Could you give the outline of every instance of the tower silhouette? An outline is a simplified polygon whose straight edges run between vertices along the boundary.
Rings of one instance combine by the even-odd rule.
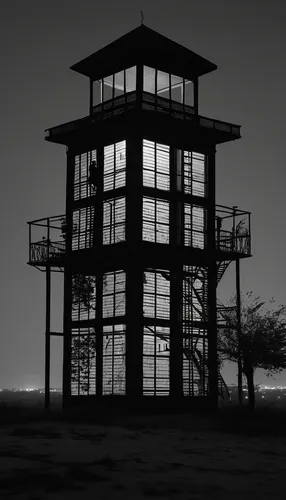
[[[216,408],[219,397],[225,397],[227,388],[220,374],[217,359],[217,329],[223,316],[223,306],[217,303],[217,286],[229,264],[233,261],[250,256],[250,213],[237,208],[215,205],[215,158],[217,145],[240,138],[240,126],[199,115],[199,78],[217,68],[212,62],[142,25],[74,65],[71,69],[89,78],[90,86],[89,115],[83,118],[48,129],[45,140],[67,146],[66,214],[30,222],[29,264],[47,272],[46,347],[46,406],[49,406],[50,335],[62,335],[64,348],[63,365],[63,401],[65,407],[85,400],[99,404],[186,408],[201,404]],[[64,275],[64,293],[63,332],[50,332],[50,283],[52,271],[62,271]],[[41,231],[42,240],[35,236],[35,230]]]

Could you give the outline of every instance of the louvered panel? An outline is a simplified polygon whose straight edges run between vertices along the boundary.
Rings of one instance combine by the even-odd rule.
[[[203,249],[205,245],[205,230],[204,232],[205,225],[205,219],[204,208],[197,206],[189,204],[184,204],[184,244],[187,246],[191,246],[195,248],[199,248]]]
[[[97,162],[97,150],[92,150],[75,156],[74,165],[74,200],[84,199],[94,194],[93,189],[89,181],[89,167],[92,161]]]
[[[107,245],[121,242],[126,240],[126,198],[122,197],[118,198],[107,200],[103,202],[103,244]]]
[[[155,143],[144,139],[143,142],[143,185],[146,186],[155,188]]]
[[[80,209],[74,210],[73,215],[73,227],[72,246],[72,250],[76,250],[90,248],[93,246],[94,222],[94,213],[95,215],[94,207],[90,206],[91,207],[84,207]]]
[[[104,147],[104,169],[103,186],[103,190],[106,191],[113,189],[114,189],[114,146],[112,143],[112,145]]]
[[[125,325],[109,325],[103,327],[103,395],[125,394],[126,390],[126,329]]]
[[[126,301],[125,291],[126,283],[126,277],[125,272],[121,271],[115,271],[117,272],[105,273],[103,279],[103,316],[104,318],[121,316],[125,315]]]
[[[170,147],[166,145],[159,144],[143,139],[143,185],[159,189],[166,190],[170,190]]]
[[[146,271],[145,276],[143,290],[143,313],[145,317],[151,317],[161,319],[170,320],[170,282],[164,279],[160,273],[161,272],[151,271]],[[166,273],[169,271],[164,271],[162,272]]]
[[[206,188],[205,165],[205,155],[195,152],[184,151],[183,157],[184,165],[184,193],[202,197],[206,196]]]
[[[104,147],[104,165],[103,186],[103,190],[107,191],[119,188],[126,185],[126,141],[122,141],[111,145]]]
[[[157,144],[156,147],[156,172],[157,176],[156,181],[156,188],[164,190],[170,190],[170,147],[165,145]]]
[[[170,206],[168,201],[160,200],[152,198],[143,197],[143,240],[148,241],[159,243],[168,244],[169,242],[169,236],[170,228],[169,224],[170,212]]]
[[[144,326],[143,345],[143,394],[152,396],[167,395],[169,394],[170,372],[169,360],[170,338],[170,328],[151,325],[150,327]]]

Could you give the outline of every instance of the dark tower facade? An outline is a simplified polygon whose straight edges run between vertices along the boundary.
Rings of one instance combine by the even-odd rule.
[[[240,126],[204,117],[199,114],[199,77],[215,70],[216,65],[143,25],[71,67],[88,78],[90,83],[89,116],[47,130],[46,140],[67,146],[66,214],[30,222],[29,264],[45,271],[47,279],[46,350],[46,402],[49,389],[49,344],[51,335],[63,335],[63,399],[65,407],[84,400],[102,404],[106,401],[122,404],[141,405],[191,406],[202,402],[215,409],[219,396],[224,397],[227,391],[217,363],[217,329],[224,309],[217,301],[217,287],[228,265],[233,261],[250,256],[250,213],[233,208],[215,205],[215,158],[217,145],[240,138]],[[50,283],[52,270],[64,272],[64,293],[63,332],[50,332]]]

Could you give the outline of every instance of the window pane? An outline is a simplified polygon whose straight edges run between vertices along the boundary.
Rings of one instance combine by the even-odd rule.
[[[159,243],[168,244],[169,242],[169,232],[170,228],[169,215],[169,201],[160,200],[155,198],[151,198],[143,197],[143,240],[148,241]]]
[[[161,97],[168,98],[168,100],[170,96],[169,89],[169,74],[161,71],[158,71],[157,74],[157,94],[161,96]]]
[[[195,152],[184,151],[183,163],[184,175],[184,192],[195,196],[206,197],[206,189],[205,166],[205,155]]]
[[[111,75],[103,79],[104,84],[103,87],[103,101],[106,101],[112,99],[113,95],[113,75]]]
[[[126,141],[122,141],[117,143],[104,147],[104,162],[103,185],[103,190],[107,191],[119,188],[120,187],[125,186],[126,180]]]
[[[126,92],[131,92],[136,90],[136,66],[133,66],[133,67],[126,69]]]
[[[120,241],[125,241],[126,219],[126,200],[124,196],[119,198],[111,199],[103,201],[103,244],[106,245],[122,242]]]
[[[90,176],[90,165],[93,161],[97,161],[97,150],[93,150],[88,152],[80,154],[75,156],[74,165],[74,200],[82,199],[90,196],[95,193],[94,188],[91,184],[89,176]]]
[[[143,90],[150,93],[155,93],[155,69],[147,66],[144,66],[144,73]]]
[[[124,94],[124,71],[121,71],[117,73],[115,75],[115,97]]]
[[[171,100],[174,101],[181,103],[182,103],[183,93],[183,87],[182,89],[183,83],[183,78],[172,75],[171,76]]]
[[[72,328],[71,349],[71,395],[77,395],[87,396],[96,394],[96,336],[93,328]]]
[[[126,388],[126,325],[109,325],[103,327],[103,377],[102,381],[103,389],[103,395],[125,394]]]
[[[114,271],[116,272],[105,273],[103,279],[103,298],[102,309],[104,318],[109,317],[114,317],[121,316],[125,315],[125,291],[126,281],[125,272],[121,271]],[[120,287],[118,290],[118,282]]]
[[[154,142],[143,139],[143,186],[156,187],[157,189],[168,190],[170,189],[170,147],[166,145],[158,144]]]
[[[191,246],[195,248],[204,248],[205,244],[205,233],[204,229],[205,225],[204,207],[195,206],[190,204],[184,204],[184,244],[187,246]]]
[[[193,82],[186,80],[185,83],[185,104],[190,106],[194,106],[193,86]]]

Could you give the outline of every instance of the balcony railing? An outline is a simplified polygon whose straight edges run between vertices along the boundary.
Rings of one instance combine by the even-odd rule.
[[[35,264],[48,263],[52,263],[56,264],[60,262],[60,259],[62,259],[65,253],[65,244],[61,242],[55,242],[49,241],[41,242],[31,243],[30,250],[29,261]]]
[[[201,127],[218,131],[230,134],[236,138],[240,138],[240,126],[218,120],[205,117],[195,114],[194,107],[182,104],[181,103],[157,96],[151,93],[143,92],[142,99],[142,109],[148,111],[152,111],[165,114],[178,119],[190,121],[196,125]],[[51,139],[81,130],[85,127],[89,126],[91,123],[107,119],[127,112],[135,108],[136,104],[136,92],[131,92],[99,104],[93,107],[92,115],[57,126],[46,130],[46,138]]]
[[[28,222],[29,228],[29,259],[28,264],[36,266],[45,266],[49,264],[53,267],[61,267],[66,250],[65,235],[65,215],[60,215]]]
[[[58,215],[29,222],[29,265],[42,266],[49,265],[59,267],[63,261],[66,250],[66,220],[65,215]],[[251,255],[250,213],[245,211],[240,210],[236,207],[229,207],[218,205],[216,207],[216,226],[215,230],[216,240],[216,249],[219,251],[242,255],[246,257]],[[86,232],[80,233],[76,224],[73,230],[73,250],[79,249],[80,237],[85,243],[82,248],[90,248],[90,238],[86,239]],[[203,250],[205,245],[203,243],[204,239],[203,233],[197,233],[193,230],[192,239],[192,245]]]
[[[195,114],[195,110],[192,106],[181,104],[181,103],[157,96],[151,93],[143,92],[143,96],[142,105],[143,109],[150,110],[166,114],[173,117],[185,120],[189,120],[200,126],[220,131],[229,133],[237,137],[240,137],[240,126],[217,120],[212,119]]]
[[[231,252],[241,254],[247,256],[251,256],[251,244],[250,221],[250,212],[240,210],[236,207],[228,207],[220,205],[216,205],[216,249],[225,252]]]

